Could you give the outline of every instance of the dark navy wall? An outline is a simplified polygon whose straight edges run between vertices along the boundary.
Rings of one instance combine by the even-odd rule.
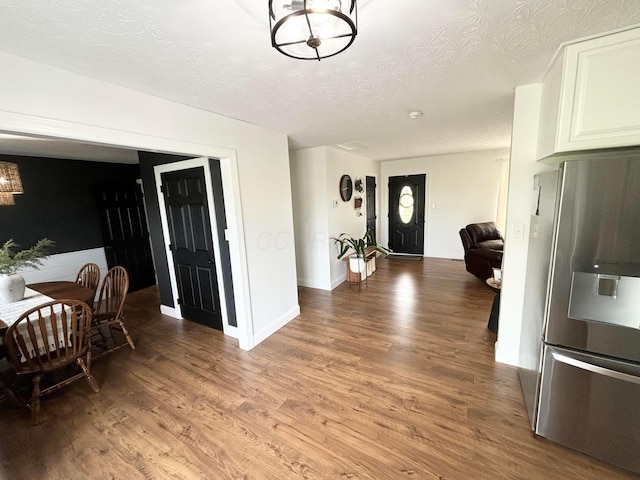
[[[57,243],[52,253],[62,253],[99,247],[103,245],[100,215],[97,207],[95,189],[97,185],[107,183],[134,183],[140,176],[140,170],[138,165],[6,155],[0,155],[0,161],[16,163],[19,168],[25,194],[14,195],[16,206],[0,206],[0,243],[12,238],[23,248],[31,247],[39,238],[48,237]]]

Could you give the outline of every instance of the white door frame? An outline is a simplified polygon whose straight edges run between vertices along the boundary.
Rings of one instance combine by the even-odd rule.
[[[179,291],[173,253],[170,247],[170,232],[166,210],[166,204],[162,188],[162,174],[177,171],[200,167],[204,168],[205,189],[207,197],[207,201],[214,254],[218,297],[222,319],[223,333],[238,339],[237,327],[230,325],[226,303],[225,286],[222,271],[222,261],[220,245],[220,238],[217,226],[215,204],[213,198],[213,186],[209,161],[206,156],[192,159],[180,161],[154,166],[154,174],[157,190],[157,196],[159,205],[162,229],[165,242],[165,250],[169,267],[169,273],[174,303],[174,308],[161,306],[163,313],[183,319],[181,306],[178,301]]]
[[[0,132],[62,140],[69,140],[93,144],[179,155],[192,155],[196,157],[208,157],[220,159],[225,205],[227,217],[227,226],[235,300],[237,323],[237,335],[240,349],[249,350],[255,346],[247,261],[240,193],[237,159],[235,150],[222,148],[216,146],[185,141],[66,121],[46,118],[0,110]]]

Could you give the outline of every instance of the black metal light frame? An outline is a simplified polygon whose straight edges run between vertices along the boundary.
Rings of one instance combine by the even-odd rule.
[[[302,0],[302,9],[294,11],[276,22],[276,16],[273,10],[273,0],[269,0],[269,15],[271,38],[272,46],[281,53],[289,57],[304,60],[319,60],[334,56],[344,51],[353,43],[358,32],[357,9],[357,0],[346,0],[350,2],[349,15],[353,16],[355,21],[350,17],[341,12],[330,9],[307,9],[307,0]],[[314,34],[312,25],[309,19],[309,14],[321,14],[330,15],[338,18],[350,27],[351,33],[338,35],[327,37],[320,37]],[[300,16],[304,16],[308,27],[309,33],[308,37],[293,41],[284,43],[276,43],[276,35],[279,29],[289,21]],[[349,42],[337,51],[324,55],[320,55],[318,48],[322,43],[322,41],[350,37]],[[285,50],[287,46],[305,44],[315,53],[315,57],[303,57],[290,53]]]

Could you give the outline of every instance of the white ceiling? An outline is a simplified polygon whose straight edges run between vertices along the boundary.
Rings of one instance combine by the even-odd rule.
[[[283,56],[270,46],[267,0],[2,0],[0,7],[0,47],[2,51],[286,133],[292,149],[362,141],[368,148],[355,151],[358,155],[379,160],[504,147],[509,147],[514,87],[540,81],[557,48],[564,42],[640,23],[640,0],[359,0],[359,33],[353,45],[340,55],[317,62],[297,60]],[[422,119],[409,120],[408,111],[416,109],[424,111]],[[50,147],[41,141],[23,145],[24,149]],[[0,152],[7,153],[5,140],[0,139]]]

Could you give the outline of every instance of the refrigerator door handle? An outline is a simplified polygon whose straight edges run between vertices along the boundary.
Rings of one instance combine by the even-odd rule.
[[[629,374],[608,369],[573,358],[556,352],[552,352],[552,356],[556,361],[598,374],[638,385],[640,385],[640,378]]]

